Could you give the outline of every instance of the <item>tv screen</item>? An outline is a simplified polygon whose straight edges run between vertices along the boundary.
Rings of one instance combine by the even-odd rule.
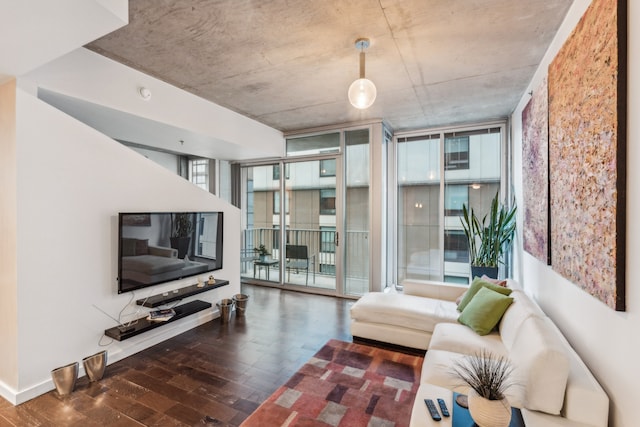
[[[118,294],[191,276],[195,276],[222,268],[223,218],[223,212],[169,212],[157,213],[119,213]]]

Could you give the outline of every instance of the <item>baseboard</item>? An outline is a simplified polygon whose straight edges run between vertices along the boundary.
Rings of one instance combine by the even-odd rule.
[[[0,382],[0,396],[9,402],[14,405],[16,405],[16,391],[3,382],[1,380]]]

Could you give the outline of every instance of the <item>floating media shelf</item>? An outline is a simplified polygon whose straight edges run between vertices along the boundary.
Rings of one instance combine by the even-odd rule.
[[[197,284],[181,288],[161,294],[155,295],[145,299],[140,299],[136,301],[136,304],[151,308],[159,306],[207,291],[221,287],[229,284],[229,280],[215,280],[215,284],[209,285],[205,282],[203,282],[203,286],[198,286]]]
[[[211,303],[200,300],[196,300],[172,307],[176,314],[168,320],[164,321],[149,321],[146,316],[138,319],[129,326],[117,326],[105,330],[105,335],[119,341],[125,340],[132,337],[196,313],[212,307]],[[145,299],[136,300],[136,303],[143,306],[153,308],[194,295],[224,286],[230,283],[226,280],[216,280],[213,285],[204,284],[204,286],[193,285],[181,288],[167,293],[155,295]]]

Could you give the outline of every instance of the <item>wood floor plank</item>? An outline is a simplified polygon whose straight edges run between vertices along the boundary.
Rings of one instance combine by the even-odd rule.
[[[140,426],[182,427],[189,426],[236,427],[331,338],[350,341],[348,312],[351,301],[337,298],[299,293],[243,284],[242,292],[250,296],[245,318],[232,316],[230,323],[224,324],[216,319],[108,366],[103,380],[90,384],[85,377],[78,380],[75,392],[62,398],[54,390],[16,407],[0,398],[0,427],[97,426],[135,427]]]

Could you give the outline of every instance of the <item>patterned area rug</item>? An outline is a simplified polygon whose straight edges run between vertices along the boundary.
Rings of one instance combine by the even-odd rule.
[[[418,386],[423,358],[360,344],[331,340],[281,387],[274,392],[240,427],[319,426],[352,427],[363,426],[374,427],[408,426],[413,402]]]

